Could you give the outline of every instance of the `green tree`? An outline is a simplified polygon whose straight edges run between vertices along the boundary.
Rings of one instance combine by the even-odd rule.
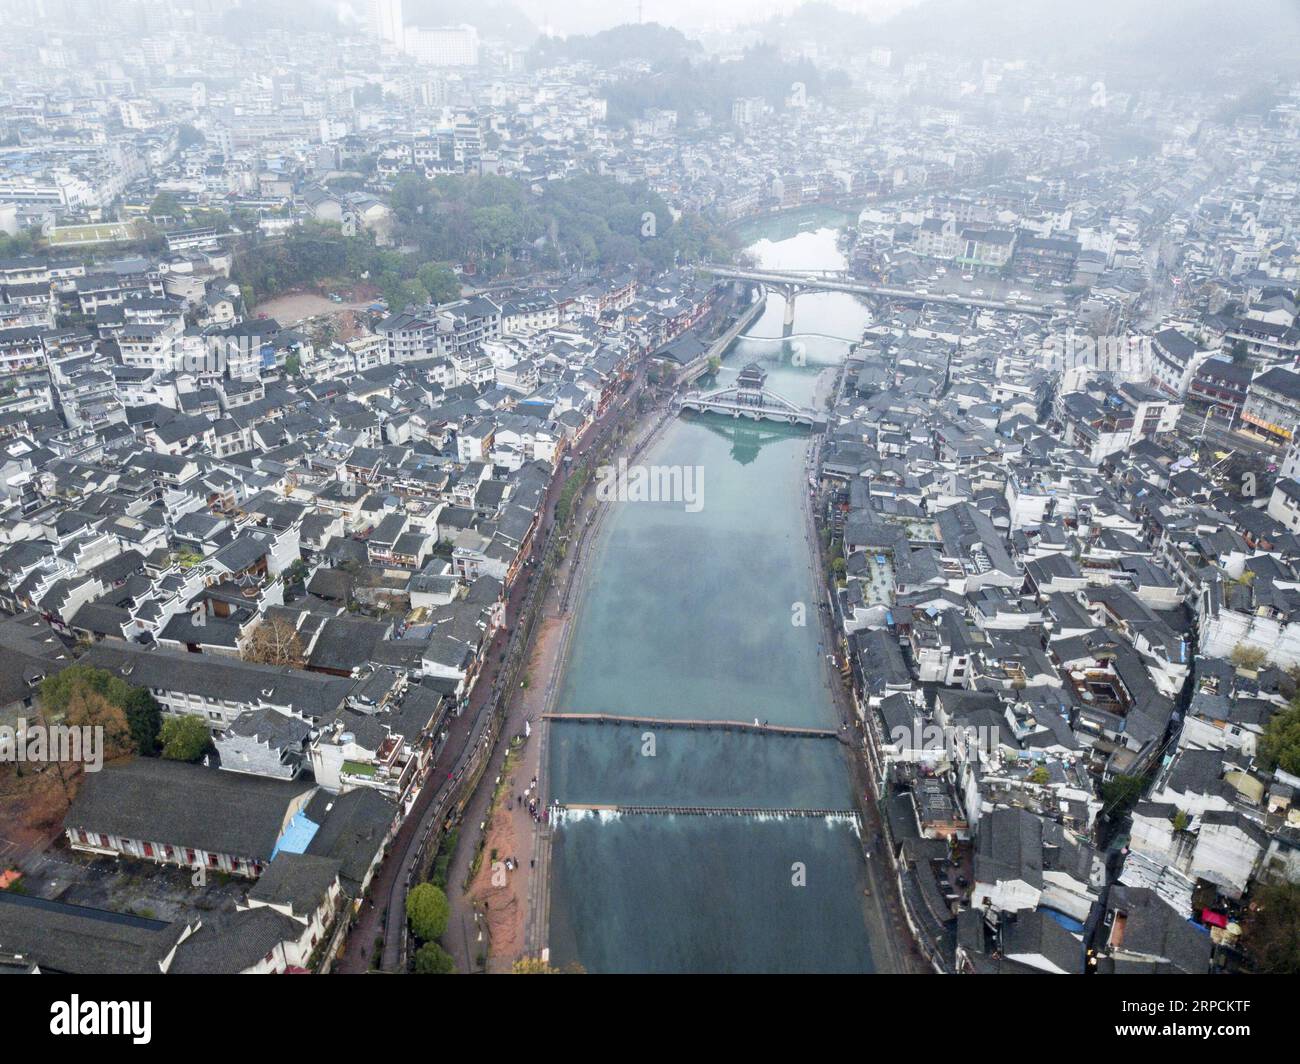
[[[92,695],[101,698],[121,711],[128,727],[130,739],[139,755],[151,756],[156,753],[161,717],[160,708],[147,689],[133,687],[107,670],[98,669],[82,664],[76,664],[43,679],[39,691],[42,710],[55,716],[65,716],[76,701]]]
[[[1102,783],[1101,790],[1106,812],[1113,818],[1119,818],[1140,799],[1145,788],[1146,782],[1143,776],[1129,775],[1116,775],[1110,780]]]
[[[1257,883],[1251,893],[1249,910],[1243,922],[1244,939],[1243,944],[1260,971],[1269,974],[1300,974],[1300,884],[1282,882],[1278,883]]]
[[[1300,774],[1300,699],[1296,699],[1287,709],[1276,714],[1269,720],[1259,741],[1258,750],[1261,762],[1270,769],[1277,768],[1294,775]]]
[[[161,707],[146,688],[131,688],[122,706],[126,716],[132,739],[139,754],[143,756],[152,756],[156,754],[162,722],[161,717]]]
[[[56,674],[47,676],[41,681],[39,692],[42,709],[47,713],[57,716],[65,714],[73,698],[80,693],[90,692],[103,697],[119,706],[124,706],[130,690],[127,683],[106,670],[93,668],[83,664],[74,664]]]
[[[727,260],[732,253],[722,233],[699,215],[685,214],[675,220],[666,202],[645,183],[625,185],[606,175],[580,174],[545,183],[534,196],[522,182],[494,175],[443,175],[430,182],[415,174],[399,178],[390,197],[401,242],[418,247],[424,258],[444,262],[474,262],[483,276],[495,276],[526,260],[540,267],[572,266],[579,269],[637,267],[664,268],[676,262],[709,257]],[[448,277],[430,274],[418,278],[430,296],[441,297]]]
[[[420,974],[454,974],[455,970],[454,960],[448,952],[435,942],[426,942],[415,952],[415,973]]]
[[[194,715],[187,714],[180,716],[167,718],[162,724],[160,735],[162,746],[162,757],[169,759],[196,763],[211,747],[211,737],[208,727],[202,719]]]
[[[410,305],[421,306],[429,301],[429,295],[418,281],[403,279],[395,274],[389,273],[381,276],[378,281],[382,296],[388,305],[389,311],[395,313]]]
[[[434,884],[426,882],[418,885],[408,894],[406,904],[406,913],[416,936],[426,943],[435,942],[445,933],[450,915],[450,906],[445,892]]]
[[[376,247],[368,233],[345,238],[339,227],[313,222],[307,222],[295,228],[281,240],[261,242],[240,254],[236,260],[232,275],[243,291],[245,302],[250,308],[260,301],[294,288],[309,287],[329,278],[354,278],[368,272],[373,278],[389,271],[398,277],[403,266],[403,257],[399,254]]]
[[[178,199],[174,194],[166,192],[159,192],[153,201],[148,211],[149,217],[159,217],[164,216],[179,220],[184,217],[184,209]]]
[[[38,234],[32,230],[21,230],[16,234],[11,236],[0,231],[0,257],[4,258],[21,256],[34,252],[37,248],[39,243]]]
[[[554,509],[556,522],[562,525],[568,522],[573,513],[573,509],[580,494],[591,475],[590,465],[585,461],[572,471],[562,488]]]
[[[432,302],[439,304],[453,302],[461,297],[461,284],[454,271],[442,264],[430,262],[421,267],[417,272],[417,278]]]

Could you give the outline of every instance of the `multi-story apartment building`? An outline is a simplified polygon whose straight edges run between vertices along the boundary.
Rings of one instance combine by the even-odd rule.
[[[1300,421],[1300,374],[1276,366],[1252,379],[1242,411],[1242,420],[1267,435],[1284,441],[1293,439]]]

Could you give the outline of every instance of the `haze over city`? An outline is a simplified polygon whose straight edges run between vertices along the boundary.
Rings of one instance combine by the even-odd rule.
[[[1300,969],[1300,8],[1288,0],[1096,0],[615,0],[0,0],[0,973],[67,975],[19,993],[42,1032],[171,1046],[208,1028],[171,979],[110,983],[117,974],[873,975],[874,1004],[923,1033],[957,1005],[913,992],[910,975],[1093,975],[1076,1010],[1028,1010],[1030,1034],[1241,1040],[1284,1022],[1272,975]],[[341,1018],[406,1016],[421,983],[291,980],[276,1002],[311,1048],[379,1036]],[[963,1014],[1004,1009],[1006,995],[967,980]]]

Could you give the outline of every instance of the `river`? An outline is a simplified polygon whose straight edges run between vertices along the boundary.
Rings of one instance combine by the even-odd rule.
[[[675,502],[613,503],[595,545],[554,710],[676,718],[754,720],[830,728],[840,724],[829,686],[801,494],[808,491],[805,463],[810,441],[807,431],[705,415],[679,418],[639,460],[647,465],[696,467],[702,488],[698,508]],[[590,972],[869,972],[874,968],[863,905],[864,867],[856,822],[846,817],[700,816],[572,812],[560,815],[552,848],[549,941],[553,965],[579,964]],[[831,740],[680,729],[554,724],[549,736],[549,794],[563,804],[710,806],[840,810],[854,807],[846,748]],[[860,337],[868,309],[846,294],[826,293],[799,297],[792,339],[780,340],[784,301],[777,295],[724,359],[718,378],[724,383],[752,360],[767,370],[767,386],[800,405],[827,391],[847,348],[837,337]],[[767,268],[840,268],[844,262],[828,220],[812,218],[800,225],[774,218],[749,249]]]

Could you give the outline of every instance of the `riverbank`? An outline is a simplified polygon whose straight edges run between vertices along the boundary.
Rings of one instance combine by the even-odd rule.
[[[449,897],[452,908],[450,947],[461,971],[509,972],[517,960],[545,955],[550,825],[546,814],[549,802],[545,768],[549,725],[542,715],[553,708],[567,658],[567,650],[582,597],[582,587],[609,505],[595,500],[594,477],[577,503],[573,527],[578,529],[557,568],[540,608],[541,614],[524,672],[526,685],[514,693],[502,735],[529,737],[502,754],[492,768],[493,786],[490,800],[483,797],[486,787],[480,788],[479,802],[466,811],[466,822],[473,826],[463,836],[450,872]],[[672,418],[671,400],[655,407],[630,430],[628,439],[609,456],[634,459],[653,443]]]
[[[844,751],[861,825],[859,837],[867,882],[863,899],[863,913],[869,932],[878,973],[917,974],[930,970],[916,947],[903,907],[899,889],[883,840],[882,824],[877,796],[871,791],[863,760],[863,737],[852,692],[842,673],[835,666],[841,651],[829,583],[829,559],[823,549],[813,506],[817,489],[810,487],[801,497],[811,577],[818,594],[817,612],[827,651],[823,658],[826,685],[835,703],[844,728],[852,740]],[[838,401],[846,375],[843,370],[830,367],[818,376],[815,392],[817,406]],[[820,465],[820,437],[813,437],[804,455],[809,483],[815,483]]]
[[[785,229],[792,228],[796,230],[810,223],[840,225],[855,223],[865,205],[858,197],[846,197],[844,203],[811,203],[754,212],[732,219],[723,228],[745,245],[753,244],[757,239],[769,239],[772,228]]]

